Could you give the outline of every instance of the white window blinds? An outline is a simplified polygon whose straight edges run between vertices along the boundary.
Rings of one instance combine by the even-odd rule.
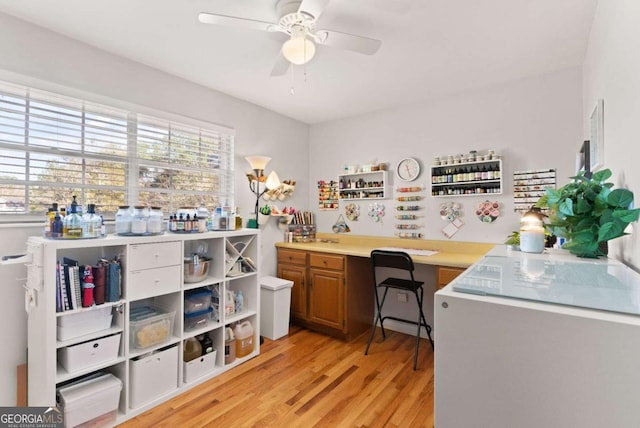
[[[161,207],[166,214],[174,212],[180,207],[215,206],[219,203],[233,204],[233,133],[216,126],[194,126],[147,115],[139,112],[111,107],[0,82],[0,214],[23,214],[44,212],[54,201],[65,206],[75,194],[81,204],[94,203],[102,214],[114,213],[120,205],[144,205]]]

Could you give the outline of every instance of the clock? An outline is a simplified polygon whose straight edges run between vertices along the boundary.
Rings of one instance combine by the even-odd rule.
[[[400,161],[397,166],[396,171],[398,176],[401,180],[409,182],[417,179],[420,174],[421,170],[420,163],[414,158],[405,158]]]

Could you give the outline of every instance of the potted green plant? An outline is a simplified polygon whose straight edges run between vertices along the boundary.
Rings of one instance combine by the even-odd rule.
[[[625,235],[625,229],[629,224],[638,220],[640,213],[640,209],[631,209],[634,197],[630,190],[621,188],[612,190],[613,183],[605,182],[613,175],[608,168],[594,173],[591,177],[587,177],[584,172],[578,173],[575,177],[571,177],[573,181],[558,189],[547,188],[544,196],[540,198],[535,207],[549,209],[549,221],[546,226],[550,229],[553,234],[568,239],[563,248],[580,257],[596,258],[606,254],[606,243],[610,240]]]

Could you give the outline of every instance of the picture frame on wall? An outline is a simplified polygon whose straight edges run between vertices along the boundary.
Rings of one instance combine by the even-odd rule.
[[[580,149],[576,156],[576,175],[582,171],[583,171],[585,177],[590,178],[592,174],[591,172],[590,149],[590,140],[585,140],[582,144]]]
[[[604,163],[604,112],[603,99],[598,99],[590,117],[590,133],[589,156],[590,166],[589,170],[593,172],[603,167]]]

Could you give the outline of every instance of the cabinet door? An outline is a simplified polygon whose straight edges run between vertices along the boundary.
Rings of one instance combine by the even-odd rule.
[[[444,267],[438,267],[438,276],[437,289],[443,288],[447,285],[463,272],[466,270],[462,268]]]
[[[291,314],[293,317],[305,320],[307,319],[306,278],[306,267],[284,264],[279,264],[277,276],[280,278],[292,281],[293,285],[291,292]]]
[[[311,268],[310,273],[309,304],[309,321],[324,325],[341,330],[345,330],[344,313],[344,304],[345,300],[344,293],[344,272],[333,271]]]

